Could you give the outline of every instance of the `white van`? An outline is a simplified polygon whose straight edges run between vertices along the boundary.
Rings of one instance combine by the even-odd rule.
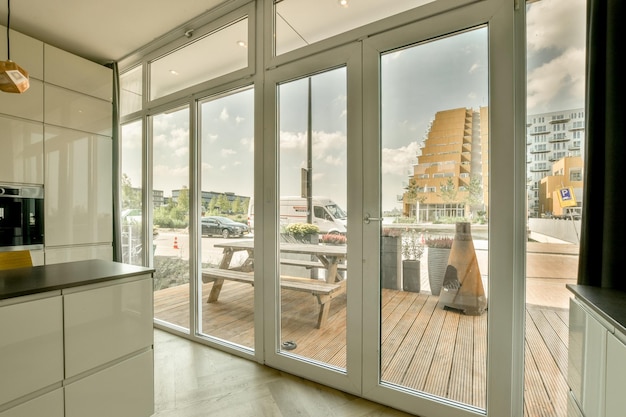
[[[312,222],[319,227],[321,234],[332,233],[346,234],[347,217],[346,212],[341,208],[332,200],[326,197],[313,197],[312,201],[313,211]],[[286,196],[281,198],[280,203],[280,224],[283,226],[294,223],[307,223],[307,198]],[[248,224],[251,230],[254,228],[254,202],[251,198],[248,209]]]

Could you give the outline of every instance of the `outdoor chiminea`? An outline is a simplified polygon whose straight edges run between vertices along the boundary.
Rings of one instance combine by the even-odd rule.
[[[460,310],[469,315],[480,315],[487,309],[487,302],[471,234],[471,224],[467,222],[458,222],[456,226],[456,231],[443,282],[443,287],[439,301],[446,307]]]

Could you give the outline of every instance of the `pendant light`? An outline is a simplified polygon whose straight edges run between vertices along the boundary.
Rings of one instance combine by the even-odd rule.
[[[15,63],[10,58],[10,0],[7,0],[7,42],[7,61],[0,61],[0,90],[9,93],[24,93],[29,87],[29,77],[28,72]]]

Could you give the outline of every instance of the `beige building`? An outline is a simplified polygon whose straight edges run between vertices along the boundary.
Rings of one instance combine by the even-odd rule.
[[[583,183],[583,161],[581,156],[573,156],[563,158],[553,163],[551,175],[545,177],[540,181],[539,190],[539,211],[542,216],[548,215],[560,217],[568,214],[561,205],[558,194],[560,189],[567,188],[571,188],[577,203],[577,207],[581,206]]]
[[[421,148],[421,153],[409,179],[407,191],[402,195],[404,216],[418,216],[418,221],[434,221],[442,217],[469,217],[479,212],[487,212],[488,192],[487,181],[488,165],[487,161],[488,121],[488,110],[485,106],[478,111],[465,108],[450,109],[437,112]]]

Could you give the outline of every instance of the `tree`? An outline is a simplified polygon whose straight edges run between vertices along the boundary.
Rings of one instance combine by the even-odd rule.
[[[456,187],[452,178],[448,178],[446,184],[440,183],[440,191],[439,195],[445,203],[449,203],[456,202],[457,200],[458,191]]]
[[[468,193],[465,202],[470,208],[470,213],[472,207],[483,204],[483,194],[482,183],[479,177],[475,176],[471,176],[470,181],[468,187]]]
[[[141,208],[141,189],[133,189],[131,181],[127,174],[122,174],[121,182],[122,200],[122,209],[131,208]]]
[[[419,187],[416,180],[413,176],[409,181],[409,185],[406,187],[406,191],[404,194],[404,201],[412,205],[416,205],[417,202],[424,203],[427,197],[423,191],[424,189]]]

